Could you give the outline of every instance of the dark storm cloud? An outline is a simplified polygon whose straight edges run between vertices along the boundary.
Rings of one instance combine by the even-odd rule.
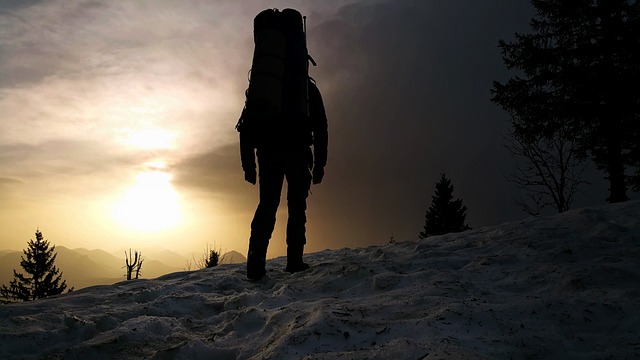
[[[330,126],[330,151],[326,182],[327,198],[318,197],[319,210],[341,225],[332,235],[338,236],[342,229],[354,229],[349,236],[367,241],[379,241],[381,237],[414,238],[423,224],[423,216],[440,173],[446,171],[456,188],[455,193],[469,207],[468,220],[474,226],[496,223],[521,215],[513,210],[509,185],[504,178],[511,161],[502,147],[501,131],[506,127],[507,115],[488,101],[491,81],[507,77],[497,46],[498,39],[510,39],[516,31],[526,31],[532,13],[527,1],[422,1],[414,0],[373,4],[362,2],[343,7],[336,17],[309,29],[309,49],[320,65],[311,70],[325,96]]]
[[[174,182],[177,185],[201,191],[214,193],[227,192],[233,187],[234,180],[242,179],[242,173],[239,164],[239,152],[237,144],[229,144],[215,150],[204,153],[191,156],[181,161],[174,165],[173,169],[176,175]]]
[[[255,193],[249,184],[245,182],[240,163],[238,144],[233,143],[205,153],[193,155],[174,164],[171,170],[174,175],[173,184],[179,189],[191,193],[203,194],[207,198],[213,199],[217,202],[222,201],[227,209],[234,212],[252,213],[256,205],[256,198]]]

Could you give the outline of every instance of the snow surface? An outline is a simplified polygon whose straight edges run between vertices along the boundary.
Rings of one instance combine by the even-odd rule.
[[[357,249],[327,250],[305,256],[312,270],[292,275],[284,272],[285,258],[269,260],[267,277],[258,282],[247,282],[243,265],[225,265],[211,269],[170,274],[153,280],[142,280],[92,287],[44,300],[0,306],[0,358],[133,359],[347,359],[517,358],[546,359],[640,358],[640,201],[593,208],[587,208],[549,217],[536,218],[416,241]]]

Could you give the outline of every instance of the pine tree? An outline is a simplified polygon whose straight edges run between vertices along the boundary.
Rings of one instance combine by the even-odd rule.
[[[43,298],[48,296],[60,294],[67,288],[66,281],[62,280],[62,274],[54,264],[56,259],[55,246],[49,247],[49,242],[43,238],[42,233],[36,229],[36,241],[29,240],[27,250],[23,250],[24,256],[21,257],[20,265],[24,270],[26,275],[19,273],[14,269],[14,279],[10,282],[9,286],[3,285],[0,289],[0,297],[10,301],[28,301]]]
[[[432,202],[425,216],[425,223],[424,228],[419,235],[421,239],[435,235],[440,235],[453,232],[459,232],[471,229],[465,222],[467,207],[462,205],[462,200],[459,199],[453,200],[453,187],[451,180],[447,179],[445,174],[442,174],[440,180],[436,185],[436,189],[435,194],[432,198]]]
[[[203,253],[199,258],[193,257],[193,264],[199,269],[204,269],[214,267],[219,265],[225,262],[225,255],[222,255],[222,251],[218,246],[217,250],[214,243],[214,245],[207,244],[205,249]],[[190,267],[191,262],[189,262]]]
[[[208,268],[214,267],[218,265],[220,256],[219,252],[213,249],[211,249],[209,254],[209,258],[205,260],[205,267]]]

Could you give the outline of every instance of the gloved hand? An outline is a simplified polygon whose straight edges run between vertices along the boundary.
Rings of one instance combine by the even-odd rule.
[[[321,183],[324,176],[324,169],[323,167],[315,166],[314,167],[312,171],[312,178],[313,184],[319,184]]]
[[[257,180],[257,174],[255,169],[251,169],[253,170],[245,170],[244,173],[244,177],[246,181],[254,185],[256,184]]]

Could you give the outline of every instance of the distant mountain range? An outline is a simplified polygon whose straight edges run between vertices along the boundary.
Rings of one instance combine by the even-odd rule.
[[[94,285],[112,284],[126,279],[125,260],[125,249],[115,253],[110,253],[103,250],[90,250],[82,248],[70,249],[63,246],[55,246],[57,256],[55,264],[62,273],[68,287],[78,289]],[[164,249],[156,250],[151,249],[143,250],[140,251],[144,260],[141,270],[141,278],[155,278],[169,273],[190,270],[194,270],[198,268],[194,261],[172,251]],[[0,284],[8,285],[13,278],[13,270],[25,274],[20,264],[23,251],[0,250]],[[223,254],[221,263],[241,263],[246,261],[245,257],[236,251],[231,251]]]

